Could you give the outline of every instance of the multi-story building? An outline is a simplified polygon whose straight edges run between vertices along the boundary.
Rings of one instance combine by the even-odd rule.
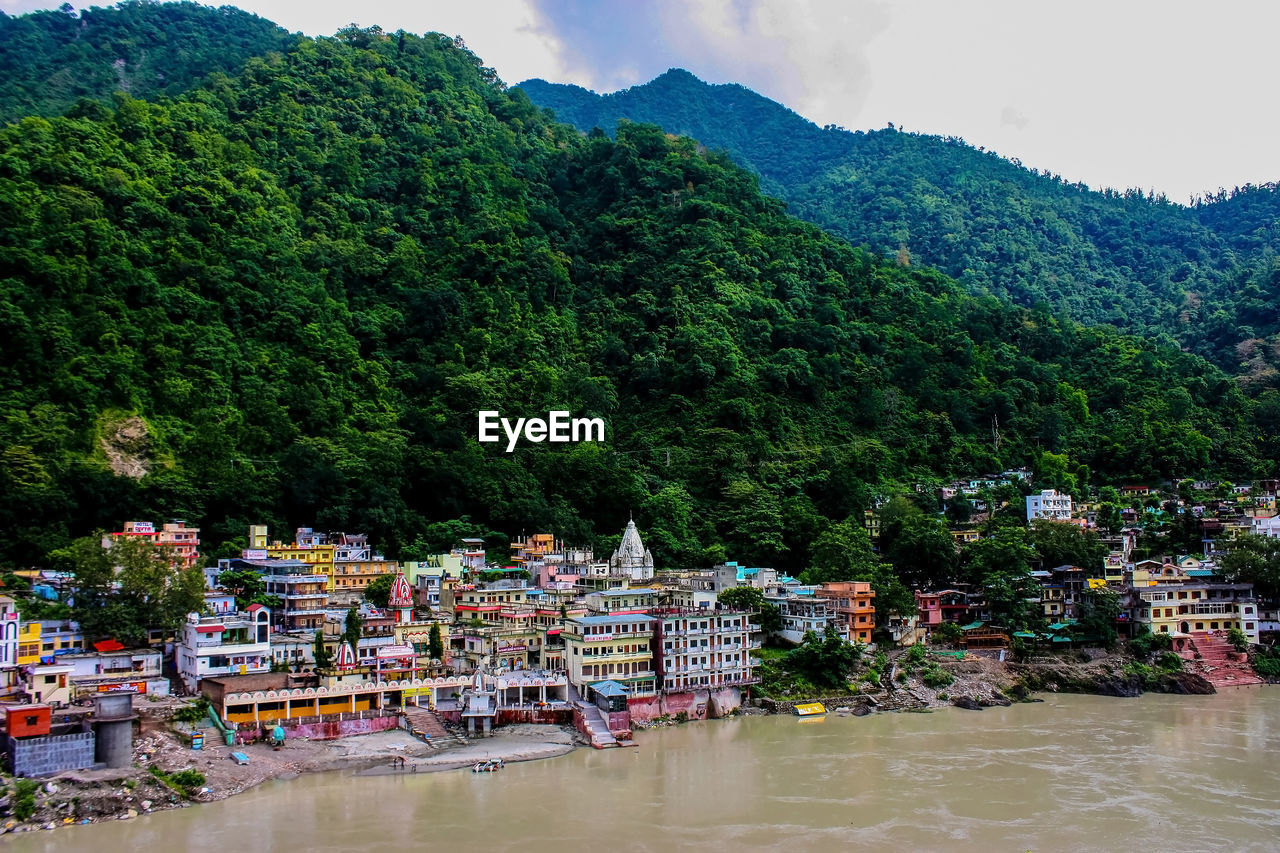
[[[845,628],[851,640],[865,645],[872,643],[872,634],[875,628],[875,594],[869,582],[835,582],[823,584],[819,590],[815,591],[815,596],[828,599],[832,603],[835,617]]]
[[[195,566],[199,560],[199,528],[188,527],[185,521],[176,519],[163,525],[159,530],[151,521],[126,521],[122,530],[108,534],[103,541],[104,547],[110,547],[111,542],[124,537],[145,539],[156,547],[170,549],[175,567],[188,568]]]
[[[944,620],[941,605],[942,592],[922,592],[917,589],[914,593],[919,627],[927,631],[934,629],[940,626]]]
[[[758,682],[755,671],[759,661],[751,656],[752,649],[759,648],[759,641],[752,641],[752,629],[747,613],[724,611],[714,612],[679,610],[662,610],[654,613],[655,620],[653,624],[657,685],[659,690],[670,693],[695,689],[745,685]]]
[[[1031,576],[1039,583],[1041,590],[1041,605],[1042,615],[1050,622],[1079,618],[1081,597],[1087,585],[1084,570],[1079,567],[1065,565],[1049,570],[1034,571]]]
[[[246,559],[269,559],[298,561],[313,566],[311,574],[324,575],[326,579],[326,592],[332,592],[335,588],[334,568],[335,546],[329,542],[326,534],[317,532],[310,528],[298,528],[295,533],[295,540],[291,545],[278,541],[270,542],[266,525],[251,525],[249,532],[250,547],[241,555]]]
[[[519,607],[528,603],[527,596],[531,590],[523,581],[503,580],[485,584],[463,584],[447,586],[440,592],[440,609],[460,622],[478,619],[497,625],[502,623],[502,613],[514,614]]]
[[[1137,624],[1146,626],[1152,633],[1188,634],[1237,629],[1243,632],[1251,643],[1257,643],[1261,616],[1258,600],[1254,597],[1252,584],[1206,583],[1185,582],[1180,584],[1160,584],[1134,588],[1131,598],[1134,618]]]
[[[331,594],[344,601],[350,602],[361,598],[367,585],[384,574],[393,574],[399,571],[398,562],[385,560],[383,556],[373,551],[365,534],[354,534],[336,533],[329,538],[334,550],[334,582],[330,589]]]
[[[1063,521],[1072,519],[1072,500],[1070,494],[1061,494],[1052,489],[1042,491],[1038,494],[1026,496],[1026,516],[1028,520],[1040,519],[1059,520]]]
[[[188,692],[195,693],[201,679],[207,676],[241,675],[268,672],[271,666],[272,652],[270,640],[270,610],[259,604],[252,604],[242,613],[232,610],[204,616],[190,614],[179,635],[179,641],[175,648],[175,661],[179,676]]]
[[[18,661],[18,656],[20,629],[20,619],[15,601],[7,596],[0,595],[0,698],[11,698],[20,688],[21,682]]]
[[[782,621],[782,628],[778,633],[779,637],[791,643],[801,644],[808,633],[812,632],[820,636],[824,634],[828,626],[834,627],[842,638],[848,641],[850,637],[847,624],[836,617],[834,604],[828,599],[816,597],[811,588],[799,594],[766,595],[766,600],[778,607]]]
[[[263,576],[266,594],[276,597],[283,604],[271,613],[274,628],[283,632],[304,631],[312,632],[323,627],[328,599],[327,588],[329,577],[319,572],[315,564],[293,559],[256,558],[252,559],[234,558],[219,561],[219,568],[224,571],[228,569],[256,571]]]
[[[657,604],[658,592],[650,588],[627,588],[623,587],[588,592],[585,597],[587,608],[595,614],[643,613]]]
[[[22,667],[32,666],[40,663],[42,655],[42,633],[43,623],[38,621],[20,623],[17,654],[17,664]]]
[[[628,688],[632,697],[657,694],[656,676],[652,646],[654,617],[642,614],[579,617],[567,620],[561,635],[565,644],[564,655],[570,681],[585,695],[585,688],[593,683],[608,680],[616,681]]]

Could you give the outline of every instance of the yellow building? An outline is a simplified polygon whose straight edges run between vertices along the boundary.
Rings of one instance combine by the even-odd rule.
[[[630,689],[630,696],[656,695],[656,676],[652,646],[654,617],[640,614],[586,616],[568,620],[561,634],[565,643],[564,658],[570,681],[581,690],[594,683],[607,680],[619,682]]]
[[[363,590],[375,579],[385,574],[393,574],[399,570],[399,562],[392,560],[363,560],[359,561],[338,561],[334,562],[330,591],[345,592],[357,592],[363,594]]]
[[[33,666],[40,663],[42,651],[41,642],[42,626],[39,621],[32,621],[21,624],[17,657],[17,666]]]
[[[267,556],[272,559],[283,559],[296,560],[313,566],[313,574],[326,576],[327,580],[327,591],[331,592],[335,591],[335,576],[334,545],[320,545],[300,547],[295,544],[288,545],[277,542],[266,547]]]

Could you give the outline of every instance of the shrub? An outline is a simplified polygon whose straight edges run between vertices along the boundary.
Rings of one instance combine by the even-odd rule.
[[[189,769],[180,771],[170,774],[169,779],[175,784],[181,787],[191,789],[197,789],[205,784],[206,778],[204,774],[195,770]]]
[[[26,821],[34,814],[36,806],[35,801],[35,794],[40,784],[30,779],[18,779],[16,785],[16,789],[13,801],[13,815],[20,821]]]
[[[1129,647],[1131,654],[1140,659],[1145,659],[1156,651],[1172,649],[1172,637],[1165,633],[1149,633],[1130,640]]]
[[[951,685],[954,681],[954,677],[948,672],[934,664],[925,669],[922,676],[922,680],[925,685],[934,689]]]
[[[1238,653],[1244,653],[1248,648],[1249,642],[1247,636],[1239,629],[1233,627],[1227,631],[1227,640],[1234,648]]]
[[[1171,651],[1166,651],[1161,653],[1157,661],[1157,665],[1160,670],[1164,672],[1181,672],[1184,668],[1183,660],[1178,655]]]
[[[1251,663],[1255,672],[1262,677],[1275,679],[1280,678],[1280,652],[1274,649],[1260,650]]]
[[[926,653],[924,647],[918,643],[910,647],[904,657],[906,661],[915,664],[922,663],[926,658]]]
[[[208,713],[210,706],[209,700],[204,696],[200,696],[195,701],[180,708],[174,713],[173,718],[176,721],[188,723],[196,723],[205,719]]]
[[[954,645],[960,642],[963,636],[963,632],[958,624],[951,622],[945,622],[931,630],[931,637],[941,644]]]

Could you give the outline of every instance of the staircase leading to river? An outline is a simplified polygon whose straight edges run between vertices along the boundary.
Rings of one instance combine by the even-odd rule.
[[[1201,675],[1217,689],[1228,687],[1247,686],[1265,683],[1263,679],[1254,673],[1245,656],[1235,652],[1232,646],[1222,637],[1203,632],[1192,633],[1192,646],[1200,657],[1190,660],[1188,669]]]
[[[402,709],[410,730],[413,734],[426,737],[430,745],[437,747],[443,745],[444,740],[451,737],[463,743],[467,742],[462,736],[448,731],[433,711],[425,707],[411,705],[407,705]]]

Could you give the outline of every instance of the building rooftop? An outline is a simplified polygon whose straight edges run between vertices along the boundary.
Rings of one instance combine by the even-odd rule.
[[[586,625],[619,624],[646,623],[653,621],[653,617],[642,614],[620,614],[614,615],[572,617],[568,621],[579,624]]]

